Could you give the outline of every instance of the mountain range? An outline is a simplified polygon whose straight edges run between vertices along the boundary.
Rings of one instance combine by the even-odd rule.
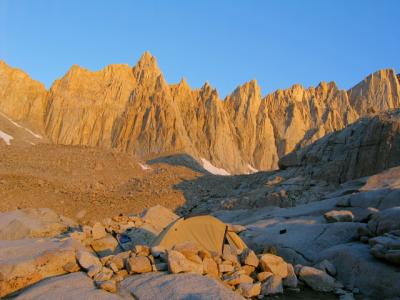
[[[334,82],[322,82],[316,87],[305,88],[297,84],[285,90],[278,90],[263,97],[257,82],[253,80],[236,88],[234,92],[224,99],[220,98],[217,91],[206,82],[200,89],[192,89],[184,79],[176,84],[168,84],[158,66],[156,59],[146,51],[134,67],[124,64],[110,65],[99,71],[93,72],[75,65],[60,79],[56,80],[48,91],[42,83],[32,79],[29,75],[0,61],[0,111],[9,118],[39,133],[54,144],[91,146],[131,153],[142,158],[147,158],[175,153],[187,153],[204,165],[211,165],[218,169],[223,169],[226,174],[252,173],[258,170],[277,170],[279,159],[299,148],[308,145],[329,133],[340,130],[362,117],[400,107],[400,78],[393,69],[380,70],[370,75],[349,90],[340,90]]]

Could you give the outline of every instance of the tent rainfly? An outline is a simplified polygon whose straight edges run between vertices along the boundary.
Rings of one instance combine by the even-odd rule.
[[[182,218],[175,221],[165,228],[153,242],[151,246],[161,246],[167,249],[171,249],[174,245],[189,241],[195,242],[201,249],[215,252],[219,254],[222,254],[224,244],[226,243],[240,252],[247,247],[246,245],[236,233],[228,230],[228,226],[213,216],[208,215],[204,216],[200,216],[190,217],[186,219]]]

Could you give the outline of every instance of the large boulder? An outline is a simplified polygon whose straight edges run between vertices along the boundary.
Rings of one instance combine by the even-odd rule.
[[[203,263],[199,257],[199,262],[196,262],[185,257],[185,255],[179,252],[174,250],[170,250],[169,252],[168,250],[168,268],[171,273],[183,273],[187,272],[192,273],[203,274]]]
[[[391,208],[381,211],[373,216],[372,218],[368,223],[368,227],[371,231],[377,235],[381,235],[388,232],[395,230],[400,230],[400,206]]]
[[[354,218],[354,216],[352,212],[348,210],[333,210],[324,214],[325,219],[330,223],[337,222],[352,222]]]
[[[46,279],[28,288],[20,293],[15,299],[22,300],[36,300],[59,299],[67,300],[84,299],[108,300],[123,299],[121,296],[111,294],[96,288],[91,279],[82,272],[73,273],[65,275]]]
[[[142,256],[133,256],[126,260],[126,268],[127,270],[130,274],[135,273],[145,273],[150,272],[152,271],[152,267],[151,262],[148,257]]]
[[[179,218],[179,217],[170,210],[160,205],[159,205],[154,206],[149,208],[141,214],[141,217],[144,222],[150,225],[150,231],[157,235],[166,227],[171,223]]]
[[[335,279],[323,271],[320,270],[312,267],[303,266],[300,270],[299,274],[299,278],[307,284],[308,286],[317,291],[324,292],[332,292],[335,288]]]
[[[400,297],[400,291],[398,288],[400,285],[400,273],[398,267],[392,266],[374,258],[370,252],[369,245],[357,243],[347,243],[349,244],[337,245],[320,253],[320,260],[327,259],[335,265],[337,272],[336,279],[345,285],[346,289],[352,290],[357,287],[362,294],[368,297],[379,299],[387,299]]]
[[[241,263],[245,265],[253,266],[254,267],[258,267],[259,263],[259,260],[255,253],[255,252],[250,249],[246,248],[242,253],[240,257]]]
[[[39,208],[37,209],[18,210],[9,212],[4,212],[0,213],[0,240],[15,240],[30,237],[38,238],[41,237],[51,237],[66,231],[69,227],[77,225],[73,221],[57,214],[49,208]]]
[[[386,235],[376,237],[368,240],[371,247],[371,253],[376,257],[397,265],[400,265],[400,230],[396,231],[389,233],[384,234]]]
[[[102,264],[98,257],[93,253],[85,249],[79,249],[76,254],[76,257],[79,264],[83,269],[88,270],[93,267],[96,267],[101,268]]]
[[[358,239],[358,228],[366,228],[366,224],[350,222],[325,223],[322,217],[308,216],[303,217],[283,218],[278,217],[262,220],[248,226],[248,230],[244,232],[241,236],[249,247],[261,251],[271,247],[276,249],[278,255],[284,258],[284,260],[293,264],[297,264],[310,265],[317,261],[320,252],[336,245],[350,242],[354,240]]]
[[[194,299],[199,300],[218,299],[235,300],[244,299],[237,293],[236,293],[224,286],[217,280],[204,276],[193,274],[176,274],[154,273],[150,273],[146,274],[136,275],[127,278],[121,282],[121,287],[129,291],[137,300],[149,300],[156,299],[160,300],[179,299]]]
[[[263,271],[270,272],[282,278],[284,278],[288,276],[288,268],[287,264],[281,257],[271,254],[265,254],[261,256],[260,261],[261,267]]]
[[[268,278],[262,285],[261,290],[261,294],[264,295],[270,295],[279,294],[283,293],[283,288],[282,279],[281,277],[276,275],[273,275],[269,277]]]
[[[106,236],[99,239],[94,240],[91,242],[91,246],[96,253],[101,257],[110,255],[114,254],[119,251],[119,246],[118,242],[112,235],[108,234]]]
[[[75,251],[75,246],[68,241],[62,242],[44,239],[22,239],[24,240],[0,241],[0,298],[25,287],[48,277],[64,274],[66,273],[65,266],[68,264],[76,264]]]

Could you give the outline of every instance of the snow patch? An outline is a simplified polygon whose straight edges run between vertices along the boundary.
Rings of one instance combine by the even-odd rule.
[[[138,163],[142,170],[149,170],[152,168],[150,166],[146,164]]]
[[[254,168],[254,167],[249,164],[246,166],[248,166],[250,173],[255,173],[260,171]]]
[[[6,145],[10,145],[10,141],[14,138],[13,137],[7,134],[0,130],[0,139],[3,139],[6,144]]]
[[[24,127],[19,124],[15,122],[7,116],[1,112],[0,111],[0,115],[7,119],[9,121],[14,125],[19,128],[21,128],[28,132],[29,133],[33,136],[39,139],[40,139],[44,138],[40,135],[35,133],[29,129],[25,127]]]
[[[227,171],[221,168],[216,167],[213,165],[207,160],[203,158],[201,158],[202,164],[203,164],[203,168],[207,170],[209,172],[215,175],[220,175],[227,176],[231,174],[227,172]]]

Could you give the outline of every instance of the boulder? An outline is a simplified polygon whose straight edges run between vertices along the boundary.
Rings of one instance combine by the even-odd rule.
[[[400,290],[395,287],[400,286],[400,274],[397,267],[388,264],[374,258],[370,251],[369,245],[358,243],[347,243],[349,244],[338,245],[320,253],[320,260],[327,259],[335,265],[337,272],[336,279],[344,284],[345,288],[349,290],[356,288],[366,297],[381,299],[387,299],[400,297]]]
[[[106,281],[111,279],[113,275],[113,271],[110,269],[106,267],[103,267],[101,270],[101,271],[94,275],[93,279],[97,282],[99,282]]]
[[[295,264],[309,265],[318,260],[319,254],[324,250],[337,245],[350,242],[359,238],[358,230],[361,228],[367,228],[366,224],[351,222],[322,223],[321,217],[307,216],[301,217],[297,217],[283,219],[279,218],[266,218],[248,227],[248,230],[241,236],[249,247],[253,249],[260,249],[261,252],[267,247],[274,247],[277,251],[276,253],[286,261]],[[289,209],[286,214],[280,213],[285,216],[289,214],[300,213],[299,211],[305,211],[305,207],[299,207],[296,209]],[[285,233],[281,235],[282,229]]]
[[[246,248],[242,253],[240,259],[242,264],[258,267],[259,261],[258,257],[256,256],[255,252],[250,249]]]
[[[96,253],[101,257],[107,256],[115,253],[119,247],[118,246],[118,241],[111,235],[107,234],[106,236],[98,239],[96,239],[91,242],[91,246]]]
[[[352,212],[348,210],[331,210],[333,211],[326,212],[324,215],[325,219],[330,223],[337,222],[352,222],[354,218],[354,216]]]
[[[287,277],[288,273],[288,269],[287,264],[281,257],[271,254],[263,254],[260,259],[260,262],[262,270],[265,271],[272,272],[273,274],[283,278]]]
[[[94,265],[90,266],[87,270],[87,275],[91,278],[95,278],[93,277],[97,275],[97,274],[101,272],[102,268],[102,267],[97,265]]]
[[[332,276],[336,276],[336,269],[334,265],[329,261],[325,259],[314,265],[314,267],[327,273]]]
[[[354,207],[355,208],[350,208],[347,210],[351,211],[354,217],[353,222],[360,222],[367,223],[379,210],[375,208],[371,207],[364,208]]]
[[[126,267],[127,271],[131,274],[136,273],[143,273],[152,272],[152,265],[150,261],[147,257],[143,256],[133,256],[126,260]]]
[[[218,264],[218,269],[220,273],[225,273],[232,272],[234,269],[233,265],[227,264]]]
[[[239,268],[242,270],[243,270],[245,274],[250,275],[257,269],[254,266],[244,265]]]
[[[226,277],[223,281],[230,285],[235,286],[241,283],[253,283],[254,280],[249,276],[245,274],[239,274],[235,273],[231,275]]]
[[[281,277],[276,275],[273,275],[269,277],[268,278],[262,285],[261,290],[261,294],[264,295],[271,295],[284,293],[283,292],[282,278]]]
[[[210,299],[233,300],[243,300],[243,297],[224,286],[217,280],[208,277],[195,274],[175,274],[153,273],[149,273],[129,277],[120,283],[120,286],[131,293],[135,299],[142,300],[147,300],[156,299],[160,300],[179,299],[187,299],[206,300]]]
[[[292,264],[287,264],[288,273],[287,277],[283,279],[283,284],[285,287],[296,288],[298,284],[298,280],[296,275]]]
[[[122,252],[114,256],[109,260],[108,264],[114,264],[117,269],[120,270],[124,268],[124,261],[130,257],[130,252],[128,251],[124,252]]]
[[[76,261],[72,262],[69,262],[63,266],[63,269],[68,273],[72,273],[80,271],[80,267],[77,263]]]
[[[45,239],[25,239],[19,240],[0,241],[0,297],[3,297],[11,293],[51,276],[61,275],[67,273],[64,267],[67,265],[76,263],[75,252],[74,245],[69,243],[69,241],[60,242],[60,241]]]
[[[383,259],[393,264],[400,265],[400,230],[397,234],[387,233],[385,235],[369,239],[369,243],[371,247],[371,252],[376,258]]]
[[[150,247],[149,247],[145,245],[135,245],[134,250],[134,251],[137,257],[138,256],[149,256],[150,254]]]
[[[97,286],[101,289],[111,293],[116,293],[117,291],[117,282],[114,280],[105,280],[107,281],[102,281],[97,284]]]
[[[122,281],[123,280],[127,277],[129,276],[129,274],[127,270],[125,269],[121,270],[118,271],[118,272],[113,275],[112,279],[118,282]]]
[[[261,294],[261,283],[259,282],[255,283],[240,283],[238,287],[239,290],[241,290],[242,295],[247,298],[251,298],[256,297]]]
[[[168,267],[170,272],[175,274],[177,273],[188,272],[192,273],[203,274],[203,264],[197,263],[190,260],[186,258],[183,254],[179,252],[174,250],[170,250],[169,252],[168,250]]]
[[[238,264],[239,262],[237,254],[235,249],[233,249],[230,245],[226,244],[223,246],[222,259],[229,261],[233,263]]]
[[[107,233],[105,230],[105,228],[101,223],[97,222],[93,225],[91,233],[94,240],[99,239],[106,237]]]
[[[149,208],[141,214],[141,217],[144,222],[150,224],[152,229],[148,229],[156,235],[157,235],[166,227],[170,224],[178,219],[179,217],[170,210],[160,205],[157,205],[150,208]]]
[[[371,231],[377,235],[381,235],[388,232],[395,230],[400,230],[400,206],[398,207],[393,207],[376,213],[368,223],[368,227]]]
[[[96,255],[84,249],[81,249],[77,251],[76,256],[77,259],[79,264],[83,269],[88,270],[89,270],[90,267],[95,266],[102,267],[102,264],[99,259]]]
[[[267,280],[270,276],[275,275],[271,272],[267,272],[263,271],[265,272],[259,272],[257,275],[257,280],[261,282],[263,282]]]
[[[209,258],[205,257],[203,260],[203,270],[204,274],[207,274],[213,276],[218,277],[219,273],[218,266],[216,262],[211,258]]]
[[[39,282],[25,289],[14,298],[20,300],[36,300],[59,299],[67,300],[84,299],[108,300],[123,299],[122,297],[108,293],[95,287],[92,280],[82,272],[78,272],[65,275],[49,278]]]
[[[323,271],[320,270],[312,267],[303,266],[305,267],[302,267],[299,273],[299,278],[303,281],[310,287],[314,290],[322,292],[333,292],[336,286],[335,283],[335,279]]]
[[[49,208],[40,208],[36,209],[27,209],[8,212],[0,212],[0,240],[15,240],[29,237],[33,238],[46,237],[52,237],[68,230],[68,228],[76,225],[73,221],[57,214]]]

